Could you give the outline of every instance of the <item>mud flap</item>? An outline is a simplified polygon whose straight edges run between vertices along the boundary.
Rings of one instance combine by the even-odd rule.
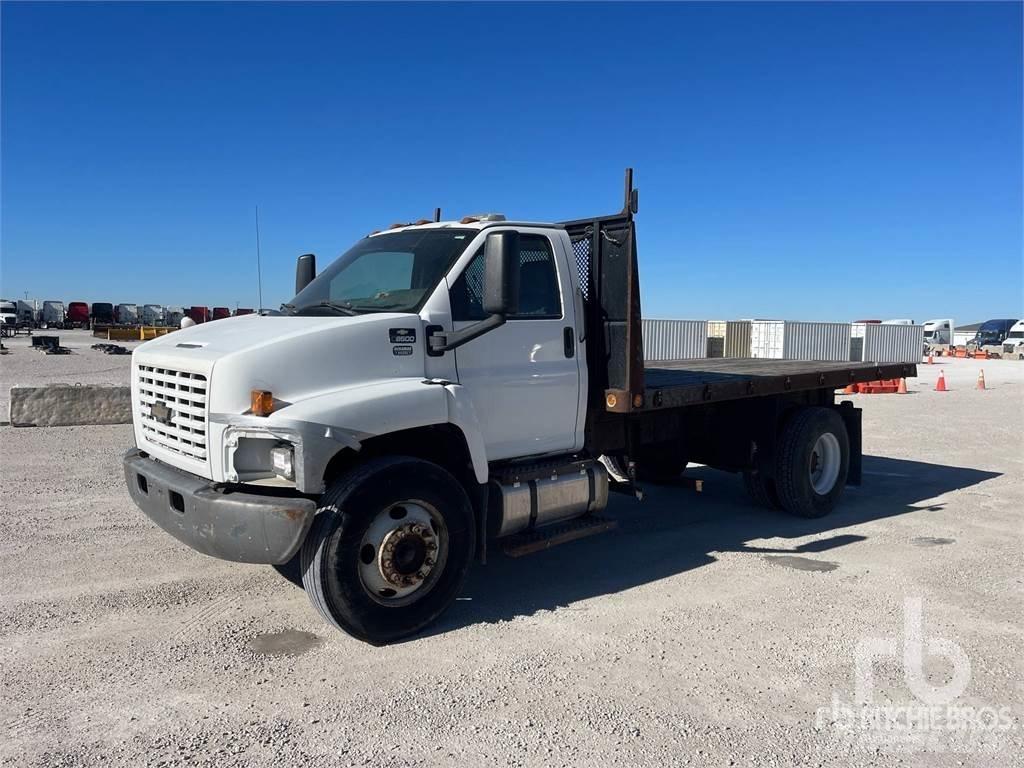
[[[851,402],[845,401],[837,406],[837,411],[842,418],[847,432],[849,444],[849,465],[847,479],[847,485],[859,486],[862,482],[862,410],[854,407]]]

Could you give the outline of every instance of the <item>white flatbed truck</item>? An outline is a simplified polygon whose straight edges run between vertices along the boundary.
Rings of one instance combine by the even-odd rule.
[[[635,223],[638,198],[627,170],[624,208],[617,214],[554,224],[508,221],[498,214],[400,225],[364,238],[317,276],[312,255],[298,258],[295,298],[278,313],[253,314],[188,328],[142,344],[132,354],[135,447],[123,458],[127,487],[136,504],[163,529],[200,552],[227,560],[285,566],[296,561],[307,596],[328,622],[358,638],[380,645],[411,635],[435,620],[455,598],[474,559],[486,562],[488,544],[498,539],[607,528],[600,516],[611,490],[635,491],[634,478],[656,481],[680,475],[689,460],[742,474],[755,502],[812,518],[826,514],[836,505],[846,483],[860,483],[860,410],[835,402],[835,390],[851,383],[916,375],[915,365],[739,359],[689,360],[644,365]],[[611,457],[620,472],[611,475],[600,457]]]

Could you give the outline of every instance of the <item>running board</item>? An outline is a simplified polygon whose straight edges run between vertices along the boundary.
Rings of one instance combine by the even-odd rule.
[[[504,553],[511,557],[519,557],[546,550],[561,544],[613,530],[618,526],[616,521],[596,515],[591,515],[528,532],[517,534],[504,539],[502,543]]]

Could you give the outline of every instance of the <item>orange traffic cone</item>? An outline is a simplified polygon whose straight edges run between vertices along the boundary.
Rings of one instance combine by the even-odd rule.
[[[928,366],[933,364],[933,354],[930,353],[928,356],[927,362]]]
[[[935,391],[939,392],[943,392],[947,391],[946,384],[944,376],[944,371],[940,369],[940,375],[936,383],[935,387]]]
[[[981,390],[985,390],[986,386],[984,374],[983,369],[979,370],[979,374],[976,385],[976,389]]]
[[[907,394],[908,392],[905,378],[900,378],[896,394]]]

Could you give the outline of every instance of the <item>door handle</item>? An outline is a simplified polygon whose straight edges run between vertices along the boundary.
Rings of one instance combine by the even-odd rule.
[[[575,330],[571,327],[565,327],[563,332],[564,352],[566,358],[573,358],[575,354]]]

